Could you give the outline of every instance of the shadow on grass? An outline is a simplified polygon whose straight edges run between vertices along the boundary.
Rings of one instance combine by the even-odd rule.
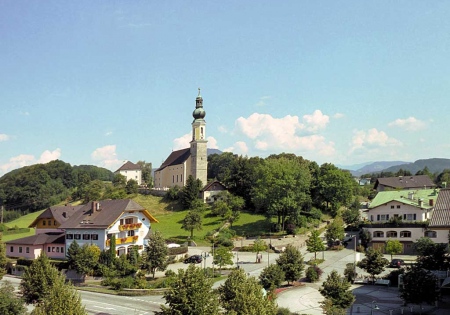
[[[230,228],[235,231],[237,235],[242,236],[250,237],[254,236],[258,236],[263,234],[267,234],[270,229],[270,223],[266,220],[263,219],[261,220],[241,225],[235,225]]]

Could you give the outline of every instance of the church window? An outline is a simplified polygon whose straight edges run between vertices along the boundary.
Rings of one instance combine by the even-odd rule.
[[[177,175],[177,183],[178,181],[179,175]]]

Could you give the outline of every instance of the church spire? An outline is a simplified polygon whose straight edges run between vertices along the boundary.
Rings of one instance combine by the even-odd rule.
[[[197,120],[203,120],[206,114],[205,110],[203,108],[203,99],[200,93],[200,88],[198,88],[198,95],[196,98],[196,108],[193,113],[194,121]]]

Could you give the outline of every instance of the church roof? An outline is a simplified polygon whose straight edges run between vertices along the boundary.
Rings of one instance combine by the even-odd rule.
[[[129,161],[128,161],[120,167],[116,172],[120,171],[133,170],[141,170],[141,167],[137,164],[135,164]]]
[[[186,148],[181,150],[173,151],[169,156],[163,163],[156,171],[159,171],[163,169],[168,166],[176,165],[181,164],[187,160],[189,158],[190,154],[190,148]]]

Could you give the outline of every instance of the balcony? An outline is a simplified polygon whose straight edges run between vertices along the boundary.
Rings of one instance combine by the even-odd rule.
[[[138,236],[136,234],[135,236],[131,236],[127,237],[119,238],[116,239],[116,245],[119,245],[129,243],[133,243],[137,241],[138,240]],[[110,246],[110,239],[106,240],[106,246]]]
[[[119,225],[119,231],[123,231],[139,229],[142,225],[142,223],[130,223],[132,224],[127,224]]]

